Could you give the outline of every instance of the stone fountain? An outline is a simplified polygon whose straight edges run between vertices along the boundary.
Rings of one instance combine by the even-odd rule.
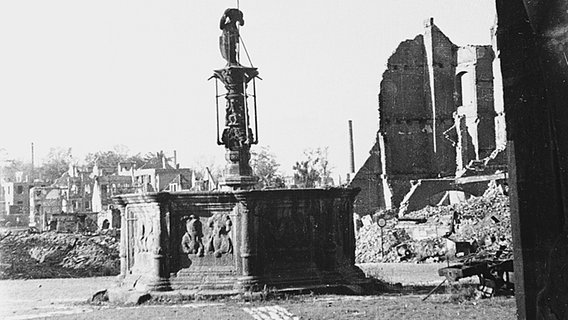
[[[121,278],[124,285],[147,291],[171,291],[183,293],[189,290],[209,290],[221,292],[243,292],[270,288],[276,290],[306,290],[346,288],[360,293],[368,283],[360,269],[355,266],[355,242],[353,222],[353,201],[359,190],[343,188],[254,190],[255,178],[249,163],[251,145],[258,141],[250,123],[247,87],[258,75],[257,68],[243,66],[239,61],[239,26],[244,25],[243,14],[239,9],[226,9],[221,20],[220,49],[227,63],[225,67],[214,71],[212,78],[223,83],[226,89],[225,127],[216,142],[225,146],[227,164],[224,172],[223,191],[203,192],[165,192],[121,195],[114,198],[114,202],[120,207],[122,220],[121,237]],[[251,107],[256,110],[256,101]]]

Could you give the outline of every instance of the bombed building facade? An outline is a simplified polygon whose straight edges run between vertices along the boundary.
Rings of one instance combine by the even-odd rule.
[[[506,168],[503,152],[505,141],[505,126],[501,103],[495,101],[494,71],[495,55],[491,45],[469,45],[461,47],[455,44],[430,19],[425,22],[425,31],[413,39],[402,42],[388,60],[387,69],[383,74],[379,94],[379,131],[369,157],[351,182],[351,186],[362,188],[355,204],[355,212],[361,215],[371,214],[380,209],[399,208],[416,180],[466,176],[479,173],[490,174]],[[437,195],[433,201],[439,201],[442,195]]]
[[[188,168],[179,168],[179,165],[171,166],[161,152],[156,159],[151,159],[138,168],[132,162],[119,162],[116,167],[102,167],[95,163],[94,167],[80,167],[71,163],[69,170],[65,172],[51,184],[41,182],[27,183],[28,187],[24,187],[24,182],[18,183],[5,183],[5,193],[11,204],[15,203],[21,207],[18,212],[23,212],[27,222],[29,216],[29,226],[44,230],[53,230],[69,232],[91,229],[120,229],[120,213],[112,203],[111,198],[117,195],[132,193],[140,193],[152,191],[189,191],[193,186],[193,170]],[[11,205],[12,212],[16,206]]]

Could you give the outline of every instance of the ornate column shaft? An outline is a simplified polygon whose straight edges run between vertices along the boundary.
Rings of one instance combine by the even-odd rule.
[[[258,73],[256,68],[245,67],[241,66],[229,66],[220,70],[215,70],[214,76],[222,82],[227,90],[226,97],[226,104],[225,129],[223,130],[221,142],[226,147],[226,153],[225,157],[227,161],[224,173],[224,184],[235,189],[247,189],[256,183],[256,179],[253,175],[252,169],[249,164],[250,156],[250,147],[254,140],[253,134],[249,125],[250,121],[246,105],[246,91],[247,83],[255,77]]]

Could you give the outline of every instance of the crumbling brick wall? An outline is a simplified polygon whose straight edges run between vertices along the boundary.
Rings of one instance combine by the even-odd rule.
[[[455,98],[456,102],[456,130],[459,136],[457,147],[457,161],[458,171],[465,169],[471,160],[480,160],[490,156],[496,147],[496,141],[495,120],[496,114],[494,106],[493,81],[493,66],[494,54],[491,46],[475,46],[469,45],[458,49],[458,64],[456,70]]]
[[[427,24],[425,34],[401,43],[395,52],[388,60],[388,69],[384,72],[379,99],[379,141],[381,150],[384,154],[383,177],[390,189],[392,196],[384,201],[388,207],[397,207],[410,188],[410,181],[415,179],[430,178],[452,175],[455,171],[455,150],[451,143],[443,139],[443,133],[453,125],[454,102],[453,98],[455,69],[457,60],[457,48],[430,20]]]
[[[361,216],[375,213],[379,209],[385,208],[384,197],[384,192],[381,178],[382,170],[381,154],[378,143],[375,143],[365,163],[352,179],[350,185],[360,188],[361,190],[355,200],[354,205],[354,212]]]
[[[493,71],[495,56],[491,45],[458,47],[429,19],[425,24],[425,32],[413,39],[402,42],[388,60],[387,69],[383,74],[379,94],[379,130],[377,136],[378,153],[381,167],[379,180],[376,173],[380,170],[373,169],[375,174],[370,174],[369,161],[365,164],[350,185],[363,189],[356,201],[356,212],[363,214],[371,208],[397,208],[410,188],[412,180],[454,176],[465,169],[472,160],[481,160],[491,155],[498,146],[498,141],[503,140],[504,124],[496,111],[494,100],[494,80]],[[377,197],[363,196],[371,190],[378,192]],[[498,160],[505,163],[503,158]]]

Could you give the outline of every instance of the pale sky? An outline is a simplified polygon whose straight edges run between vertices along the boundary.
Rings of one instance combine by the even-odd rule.
[[[83,160],[85,153],[111,149],[113,145],[124,144],[133,153],[163,150],[169,156],[176,150],[181,166],[191,166],[195,161],[223,163],[224,147],[216,145],[214,83],[207,80],[214,70],[225,66],[218,47],[219,20],[225,8],[237,6],[235,0],[152,0],[2,0],[0,4],[0,148],[6,148],[8,157],[30,161],[30,142],[35,143],[36,163],[40,163],[52,146],[71,147],[76,158]],[[494,21],[494,2],[490,0],[391,0],[357,1],[303,0],[276,1],[240,0],[245,22],[241,34],[253,62],[263,80],[257,83],[260,146],[270,146],[285,173],[291,173],[294,162],[301,159],[303,149],[328,146],[334,177],[349,170],[348,120],[353,119],[356,169],[364,163],[373,144],[378,127],[378,89],[387,61],[400,42],[422,33],[424,20],[434,16],[435,24],[457,45],[490,44],[490,28]]]

